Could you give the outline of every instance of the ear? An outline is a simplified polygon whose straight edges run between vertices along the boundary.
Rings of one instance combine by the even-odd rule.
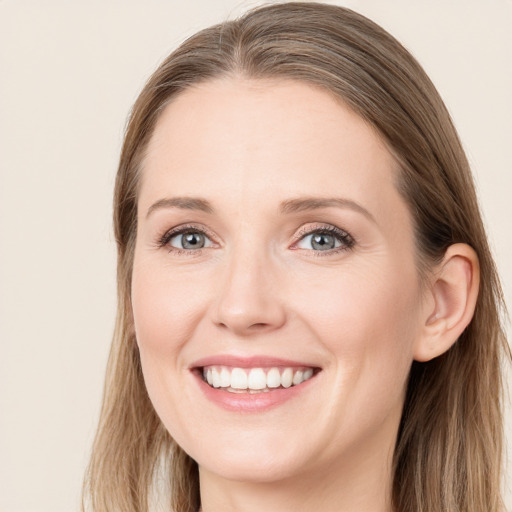
[[[460,243],[449,246],[441,263],[434,269],[432,282],[428,292],[421,334],[416,344],[414,352],[414,359],[418,361],[428,361],[446,352],[457,340],[472,319],[474,312],[478,295],[480,278],[478,257],[473,249],[467,244]]]

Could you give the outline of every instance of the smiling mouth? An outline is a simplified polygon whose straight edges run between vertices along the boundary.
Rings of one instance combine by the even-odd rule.
[[[217,365],[206,366],[201,369],[203,380],[212,388],[233,393],[266,393],[280,389],[286,389],[293,386],[297,386],[310,379],[319,371],[319,369],[310,367],[270,367],[246,368]]]

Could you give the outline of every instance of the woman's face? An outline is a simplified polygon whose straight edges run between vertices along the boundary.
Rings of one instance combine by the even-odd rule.
[[[166,107],[158,123],[144,162],[138,207],[138,226],[133,275],[132,297],[135,328],[146,385],[156,411],[175,440],[199,463],[201,472],[235,480],[270,481],[317,474],[321,467],[333,475],[347,475],[377,467],[388,471],[401,411],[408,372],[421,331],[424,306],[416,267],[411,216],[395,185],[399,167],[372,128],[345,106],[320,89],[295,81],[274,82],[225,79],[190,87]]]

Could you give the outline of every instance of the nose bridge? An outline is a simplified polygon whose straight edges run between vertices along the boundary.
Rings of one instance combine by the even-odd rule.
[[[271,330],[279,327],[285,322],[285,311],[281,299],[278,274],[275,260],[272,256],[269,249],[262,241],[256,242],[254,237],[249,241],[246,237],[242,237],[230,247],[221,277],[215,309],[215,323],[220,326],[231,330],[238,335],[245,335],[266,330]]]

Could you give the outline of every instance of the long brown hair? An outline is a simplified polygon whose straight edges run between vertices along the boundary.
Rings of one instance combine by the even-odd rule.
[[[126,133],[115,186],[114,223],[118,252],[118,316],[107,372],[102,412],[85,485],[84,501],[90,501],[93,511],[147,512],[152,488],[170,486],[170,507],[176,512],[194,512],[199,506],[198,467],[172,439],[159,420],[146,393],[133,329],[130,288],[137,219],[137,190],[145,150],[164,106],[189,85],[223,76],[293,79],[313,84],[339,98],[378,130],[402,166],[398,187],[409,206],[415,225],[419,272],[426,273],[452,243],[463,242],[472,246],[480,259],[481,287],[473,320],[455,345],[445,354],[427,363],[413,362],[394,458],[393,503],[396,512],[497,512],[503,509],[500,490],[502,459],[501,363],[504,354],[510,355],[499,317],[504,308],[501,289],[482,223],[468,162],[448,112],[435,88],[418,63],[401,44],[376,24],[349,9],[324,4],[295,2],[259,7],[238,19],[208,28],[191,37],[164,61],[145,86],[133,108]]]

